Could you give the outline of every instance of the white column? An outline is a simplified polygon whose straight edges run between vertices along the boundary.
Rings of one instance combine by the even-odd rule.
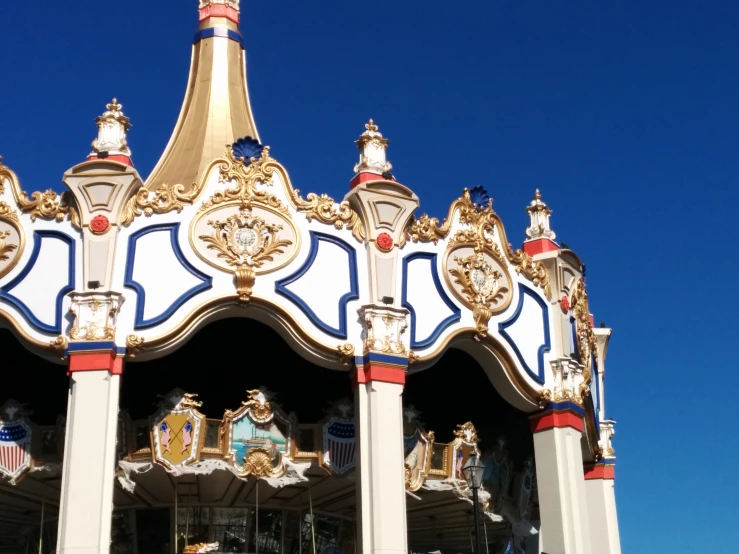
[[[590,533],[581,447],[582,425],[582,415],[578,407],[567,404],[567,408],[550,410],[536,416],[532,420],[541,528],[539,547],[542,552],[549,554],[601,554],[591,548]]]
[[[606,554],[617,554],[621,553],[614,487],[614,465],[600,463],[586,470],[585,484],[590,520],[592,545],[595,552]]]
[[[357,516],[361,547],[360,554],[407,554],[406,502],[403,443],[402,395],[405,369],[371,366],[357,369],[357,383],[355,391],[355,405],[358,435],[358,444],[357,485],[358,489]]]
[[[75,359],[87,358],[82,365],[87,366],[107,357],[99,354],[70,356],[70,369],[71,373],[64,455],[57,550],[58,554],[77,554],[108,553],[110,544],[115,464],[116,441],[120,382],[120,358],[116,365],[114,355],[109,357],[112,361],[110,368],[75,371]]]

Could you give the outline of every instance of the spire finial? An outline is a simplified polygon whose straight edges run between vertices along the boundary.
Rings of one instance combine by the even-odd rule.
[[[129,120],[122,112],[122,105],[118,102],[116,97],[111,102],[106,105],[106,111],[95,120],[98,126],[98,136],[92,143],[92,147],[93,151],[89,157],[99,157],[99,153],[107,153],[107,156],[124,156],[130,158],[131,153],[128,147],[126,134],[131,127]]]
[[[386,160],[386,150],[390,141],[383,137],[373,119],[371,117],[365,125],[366,130],[355,143],[360,151],[360,160],[354,169],[355,173],[370,172],[380,175],[386,174],[392,169],[392,165]]]
[[[530,217],[530,225],[526,230],[526,235],[531,239],[547,238],[553,241],[556,236],[554,232],[550,229],[550,216],[552,212],[548,207],[541,199],[541,195],[539,189],[537,188],[534,195],[534,199],[526,209]]]

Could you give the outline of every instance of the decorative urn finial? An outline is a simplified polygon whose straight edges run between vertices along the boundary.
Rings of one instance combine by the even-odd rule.
[[[112,102],[106,105],[107,110],[95,120],[98,126],[98,136],[92,143],[92,152],[89,157],[92,158],[100,158],[115,157],[116,161],[126,161],[119,157],[129,158],[128,162],[130,165],[130,160],[131,152],[128,146],[126,135],[131,126],[129,118],[125,116],[121,110],[123,106],[118,103],[116,98],[113,98]]]
[[[392,165],[386,159],[386,150],[389,144],[389,140],[383,137],[374,121],[371,118],[365,126],[366,130],[355,143],[360,151],[360,160],[354,169],[355,173],[368,172],[375,173],[381,176],[391,171]]]
[[[526,235],[531,239],[547,238],[553,241],[557,235],[550,229],[550,216],[552,212],[548,207],[541,199],[540,189],[536,189],[534,198],[530,204],[526,209],[530,217],[530,225],[526,230]]]

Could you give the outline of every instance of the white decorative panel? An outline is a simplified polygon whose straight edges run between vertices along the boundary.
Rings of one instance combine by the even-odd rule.
[[[421,349],[430,346],[448,326],[460,320],[460,310],[451,300],[442,287],[437,270],[437,254],[423,253],[416,253],[408,255],[403,261],[403,304],[411,313],[411,348]]]
[[[309,318],[317,326],[327,333],[340,338],[346,338],[346,306],[349,301],[358,298],[358,288],[355,250],[342,240],[333,236],[311,231],[311,249],[307,260],[297,272],[276,284],[276,291],[296,304]]]

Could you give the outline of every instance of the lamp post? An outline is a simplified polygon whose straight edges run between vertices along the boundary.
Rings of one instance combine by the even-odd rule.
[[[480,539],[481,541],[478,514],[479,510],[479,504],[478,491],[481,486],[482,482],[484,467],[476,452],[472,451],[462,470],[464,476],[468,486],[472,490],[473,496],[473,506],[476,541],[476,554],[482,554]]]

